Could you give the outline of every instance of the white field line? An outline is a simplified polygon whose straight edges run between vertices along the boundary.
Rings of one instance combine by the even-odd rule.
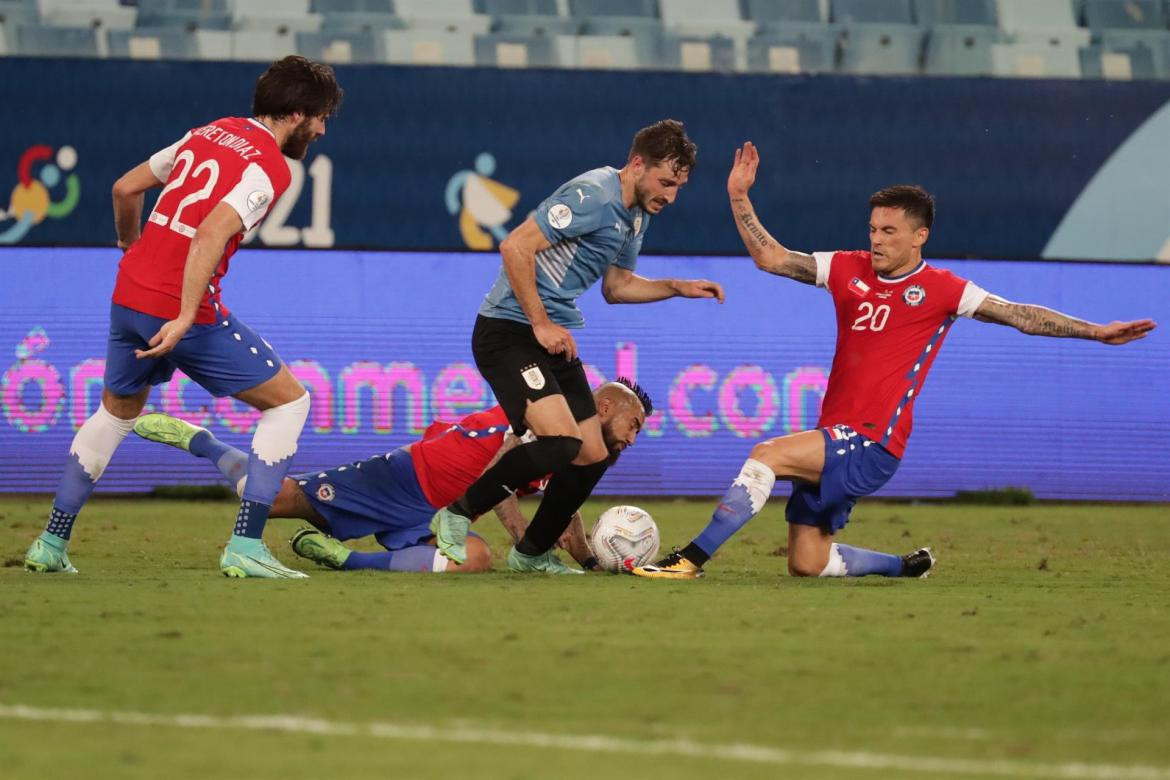
[[[1018,778],[1052,778],[1078,780],[1170,780],[1170,768],[1077,763],[1044,764],[1010,760],[983,760],[843,751],[803,751],[737,743],[705,743],[682,739],[653,739],[641,740],[601,735],[572,735],[453,726],[449,728],[385,723],[354,723],[287,715],[221,716],[186,714],[163,715],[150,713],[46,708],[0,704],[0,719],[47,722],[107,724],[188,729],[263,731],[348,737],[354,736],[422,742],[486,744],[639,755],[667,755],[771,765],[800,765],[858,769],[884,769],[933,775],[960,774]]]

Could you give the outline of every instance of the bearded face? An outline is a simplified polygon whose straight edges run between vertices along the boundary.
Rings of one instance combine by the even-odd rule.
[[[314,117],[305,117],[292,131],[282,145],[281,150],[284,155],[292,159],[303,160],[307,152],[308,145],[315,140],[320,134],[315,125],[321,120]]]

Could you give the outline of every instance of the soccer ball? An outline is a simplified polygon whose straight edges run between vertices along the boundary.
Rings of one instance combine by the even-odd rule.
[[[615,506],[603,512],[592,529],[590,536],[590,545],[601,568],[611,572],[629,572],[634,568],[653,561],[659,549],[660,539],[658,528],[649,513],[635,506]]]

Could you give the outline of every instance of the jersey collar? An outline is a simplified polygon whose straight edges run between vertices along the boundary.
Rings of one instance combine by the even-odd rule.
[[[247,121],[252,124],[268,133],[275,140],[275,135],[271,129],[258,120],[254,118],[249,118]]]
[[[899,276],[891,277],[884,276],[880,274],[876,275],[879,281],[887,283],[896,283],[906,279],[920,272],[926,268],[926,264],[923,259],[913,270]]]

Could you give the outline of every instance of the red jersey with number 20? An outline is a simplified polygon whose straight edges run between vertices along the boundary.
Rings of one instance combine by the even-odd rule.
[[[818,427],[846,424],[859,434],[884,446],[893,455],[901,459],[911,430],[913,403],[920,393],[930,367],[951,325],[958,316],[972,317],[989,293],[948,271],[923,264],[901,277],[887,278],[874,273],[869,251],[813,253],[817,263],[817,286],[826,288],[833,297],[838,327],[836,349]]]
[[[229,261],[246,232],[259,223],[288,186],[292,175],[272,132],[256,119],[224,118],[187,132],[179,141],[151,156],[149,164],[153,174],[165,184],[139,238],[128,250],[121,261],[113,298],[114,303],[157,317],[173,320],[180,312],[184,269],[191,240],[198,226],[221,201],[228,204],[240,215],[244,230],[227,241],[195,320],[201,324],[216,322],[218,313],[229,313],[220,303],[220,280],[227,273]]]

